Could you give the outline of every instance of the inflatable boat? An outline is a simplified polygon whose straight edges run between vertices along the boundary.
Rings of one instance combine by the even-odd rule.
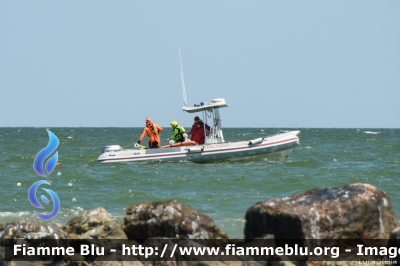
[[[210,101],[210,103],[202,103],[193,107],[184,106],[183,110],[189,113],[202,113],[203,122],[211,127],[209,131],[204,127],[205,135],[204,144],[199,145],[192,141],[177,143],[166,145],[156,149],[144,149],[138,145],[134,148],[129,149],[125,149],[118,145],[108,145],[102,149],[102,153],[98,158],[98,162],[103,163],[128,162],[180,162],[192,162],[199,163],[242,160],[254,160],[258,159],[265,160],[282,160],[292,153],[299,144],[299,137],[300,131],[293,131],[247,140],[243,140],[235,142],[225,142],[222,129],[219,109],[228,107],[224,98],[218,98]]]

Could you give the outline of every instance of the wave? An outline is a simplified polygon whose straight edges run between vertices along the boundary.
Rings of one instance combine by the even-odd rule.
[[[3,224],[15,222],[21,220],[27,220],[38,221],[43,222],[43,220],[39,219],[34,212],[26,211],[21,211],[19,212],[0,212],[0,224]],[[84,208],[78,207],[74,207],[73,209],[63,208],[55,218],[48,221],[47,222],[55,227],[59,227],[64,224],[65,224],[73,218],[85,212]]]
[[[382,132],[379,132],[367,131],[363,131],[363,133],[370,134],[378,134]]]

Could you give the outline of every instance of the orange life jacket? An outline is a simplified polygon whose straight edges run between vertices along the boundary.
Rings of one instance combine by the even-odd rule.
[[[151,142],[155,142],[154,141],[158,142],[159,146],[161,144],[160,139],[159,132],[163,131],[162,130],[162,128],[156,124],[148,124],[144,129],[139,139],[141,141],[142,141],[146,133],[149,137]]]

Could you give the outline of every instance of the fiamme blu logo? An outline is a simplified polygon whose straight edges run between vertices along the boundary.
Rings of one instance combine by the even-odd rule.
[[[45,163],[45,161],[57,148],[59,144],[59,141],[56,135],[54,135],[51,131],[47,130],[49,141],[47,146],[38,152],[34,160],[33,167],[37,174],[43,177],[48,177],[57,165],[58,159],[58,152],[55,152],[53,156],[49,158]],[[49,213],[42,213],[35,211],[34,212],[40,219],[45,220],[49,220],[55,217],[59,213],[60,209],[60,201],[58,196],[52,189],[42,188],[50,197],[53,204],[53,210]],[[39,186],[44,185],[51,185],[51,183],[46,180],[39,180],[31,185],[28,191],[28,198],[31,204],[35,207],[39,209],[45,209],[38,200],[36,195],[38,190]],[[47,196],[41,194],[41,199],[45,204],[49,204],[50,202]]]

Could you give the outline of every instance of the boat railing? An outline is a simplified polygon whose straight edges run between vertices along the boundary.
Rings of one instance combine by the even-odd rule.
[[[216,130],[216,128],[211,128],[211,130],[208,136],[205,137],[205,144],[210,144],[221,143],[225,142],[223,136],[222,130],[220,129]]]

